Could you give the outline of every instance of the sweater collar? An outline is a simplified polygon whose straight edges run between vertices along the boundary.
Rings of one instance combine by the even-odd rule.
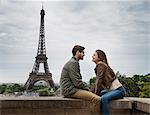
[[[73,56],[72,59],[77,60],[75,61],[80,61],[78,60]]]

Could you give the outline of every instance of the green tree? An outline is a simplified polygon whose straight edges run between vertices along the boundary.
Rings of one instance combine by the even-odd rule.
[[[134,79],[135,78],[130,77],[126,77],[126,75],[120,75],[120,77],[118,77],[119,80],[125,88],[126,90],[126,96],[131,97],[139,97],[139,89]]]
[[[7,87],[7,85],[6,84],[2,84],[1,86],[0,84],[0,94],[3,94],[5,91]]]
[[[91,85],[95,84],[96,78],[97,77],[92,77],[91,79],[90,77],[89,84]]]
[[[12,92],[20,92],[25,90],[23,86],[19,84],[16,83],[11,86],[12,88],[11,87]]]
[[[147,76],[141,76],[141,78],[137,83],[140,90],[139,95],[139,97],[145,97],[150,98],[150,75],[145,75]]]
[[[55,93],[54,92],[50,92],[50,89],[48,88],[43,88],[45,89],[40,89],[36,91],[39,93],[39,96],[55,96]]]
[[[10,85],[8,84],[6,88],[4,93],[7,94],[13,93],[12,89],[12,85]]]
[[[42,89],[48,88],[48,86],[39,85],[35,85],[32,87],[32,91],[36,91]]]

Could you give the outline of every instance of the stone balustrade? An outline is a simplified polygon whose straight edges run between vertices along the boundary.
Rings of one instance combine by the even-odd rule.
[[[99,106],[96,106],[92,103],[78,99],[74,99],[59,97],[0,97],[0,115],[99,115]],[[110,105],[111,109],[111,114],[126,115],[132,115],[136,114],[141,115],[150,115],[150,98],[137,98],[125,97],[124,99],[120,99],[112,101],[111,101]]]

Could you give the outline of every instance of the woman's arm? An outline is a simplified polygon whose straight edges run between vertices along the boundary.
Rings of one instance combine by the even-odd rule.
[[[98,95],[100,95],[100,91],[103,89],[102,86],[102,79],[96,79],[95,84],[95,92],[94,93]]]
[[[102,85],[104,74],[106,67],[105,65],[100,63],[100,65],[99,63],[96,67],[97,74],[96,72],[97,77],[96,75],[95,88],[95,94],[100,95],[100,91],[103,89]]]

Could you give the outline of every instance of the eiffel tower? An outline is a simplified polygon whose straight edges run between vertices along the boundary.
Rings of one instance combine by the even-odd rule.
[[[41,17],[40,27],[39,38],[38,48],[37,55],[35,58],[36,58],[32,71],[29,75],[29,77],[25,84],[26,91],[27,90],[33,89],[32,88],[36,82],[43,80],[44,81],[51,87],[54,87],[54,83],[52,79],[52,74],[50,73],[48,65],[47,60],[48,59],[46,55],[45,37],[44,21],[44,18],[45,12],[43,8],[43,4],[42,7],[42,9],[40,13]],[[40,63],[41,64],[43,64],[44,70],[46,72],[39,72]]]

